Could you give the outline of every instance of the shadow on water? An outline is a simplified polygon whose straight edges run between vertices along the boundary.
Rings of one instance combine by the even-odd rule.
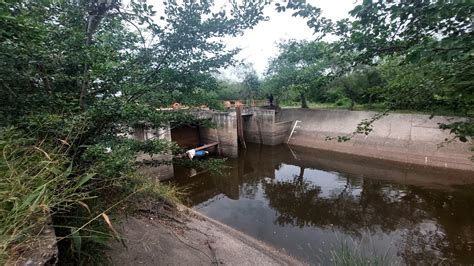
[[[352,247],[365,256],[385,256],[409,264],[427,263],[474,264],[474,178],[471,173],[412,167],[381,161],[298,147],[284,145],[273,147],[267,146],[249,145],[247,150],[241,150],[239,158],[227,161],[230,168],[225,170],[223,175],[214,175],[208,172],[189,177],[184,169],[175,169],[176,183],[180,186],[186,186],[189,192],[188,203],[200,212],[279,248],[283,248],[293,255],[309,262],[328,262],[331,253],[338,249],[342,243],[353,243]]]

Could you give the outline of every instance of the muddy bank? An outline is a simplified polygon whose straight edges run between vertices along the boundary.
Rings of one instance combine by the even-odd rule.
[[[282,109],[277,115],[276,121],[300,121],[288,143],[301,146],[387,160],[411,164],[451,169],[474,171],[474,162],[470,159],[472,155],[470,144],[457,141],[446,142],[446,139],[451,140],[454,136],[449,134],[449,130],[440,130],[439,124],[447,124],[464,119],[454,117],[436,116],[431,118],[429,115],[392,113],[374,122],[372,132],[368,135],[358,135],[346,142],[327,141],[326,137],[333,137],[350,135],[356,128],[358,124],[365,119],[370,119],[377,113],[373,112],[325,109]]]
[[[119,230],[124,240],[125,246],[117,242],[113,243],[108,253],[114,265],[216,265],[224,264],[231,265],[302,265],[303,263],[287,255],[284,251],[278,250],[238,231],[183,206],[178,206],[178,208],[166,210],[153,208],[143,209],[135,215],[123,219]]]

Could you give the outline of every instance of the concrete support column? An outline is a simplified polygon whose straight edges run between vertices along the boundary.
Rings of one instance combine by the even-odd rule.
[[[213,128],[200,128],[201,141],[205,144],[206,143],[217,142],[220,144],[218,146],[220,154],[226,157],[230,157],[234,158],[238,156],[237,128],[236,112],[216,112],[212,114],[212,121],[216,126]]]
[[[246,114],[250,114],[244,117],[244,136],[246,141],[251,143],[255,143],[267,145],[275,145],[282,144],[287,136],[289,131],[291,127],[292,121],[281,122],[277,123],[275,121],[275,110],[269,109],[254,108],[250,108],[246,110]]]
[[[157,139],[167,141],[171,141],[171,133],[170,126],[169,126],[156,129],[140,127],[134,129],[133,138],[142,141]],[[138,172],[144,175],[154,179],[158,181],[161,180],[165,180],[174,177],[174,169],[172,163],[156,166],[144,166],[139,169]],[[137,161],[152,160],[166,161],[170,162],[173,157],[171,154],[154,154],[150,156],[149,154],[141,153],[137,155]]]

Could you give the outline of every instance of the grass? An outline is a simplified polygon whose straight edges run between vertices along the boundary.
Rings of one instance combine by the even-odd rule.
[[[400,258],[390,254],[389,249],[382,253],[376,249],[369,232],[363,234],[362,238],[359,240],[355,240],[351,238],[341,240],[339,245],[333,248],[329,253],[328,257],[331,265],[338,266],[366,266],[399,265],[401,264]]]
[[[3,131],[0,141],[0,150],[1,154],[0,163],[0,203],[0,263],[5,263],[26,250],[36,239],[35,229],[49,218],[51,214],[66,211],[76,204],[90,198],[86,192],[81,191],[81,187],[94,176],[89,174],[75,176],[73,172],[73,165],[66,155],[67,147],[62,146],[50,147],[44,142],[37,143],[33,140],[24,138],[9,131]]]
[[[361,247],[351,248],[345,240],[338,249],[331,251],[330,256],[331,265],[338,266],[366,266],[371,265],[375,266],[390,265],[399,265],[398,260],[391,257],[386,254],[384,255],[379,255],[374,252],[369,256],[364,255],[360,248]]]
[[[19,256],[30,249],[37,248],[33,245],[38,239],[38,232],[44,224],[52,219],[58,243],[60,262],[79,264],[102,264],[107,262],[105,251],[111,238],[120,239],[114,227],[114,214],[125,209],[136,198],[158,199],[174,202],[180,201],[180,193],[175,187],[164,185],[135,174],[125,173],[119,178],[108,178],[97,173],[90,173],[74,164],[67,143],[53,145],[43,141],[28,138],[14,130],[0,129],[0,208],[0,265],[14,264]]]

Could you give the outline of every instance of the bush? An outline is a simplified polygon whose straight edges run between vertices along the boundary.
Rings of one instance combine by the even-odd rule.
[[[326,93],[325,94],[325,98],[327,102],[335,103],[336,102],[339,100],[346,98],[342,88],[338,87],[335,87],[328,89]]]
[[[340,99],[335,102],[335,105],[339,107],[349,107],[351,104],[351,100],[348,98],[345,97]]]

